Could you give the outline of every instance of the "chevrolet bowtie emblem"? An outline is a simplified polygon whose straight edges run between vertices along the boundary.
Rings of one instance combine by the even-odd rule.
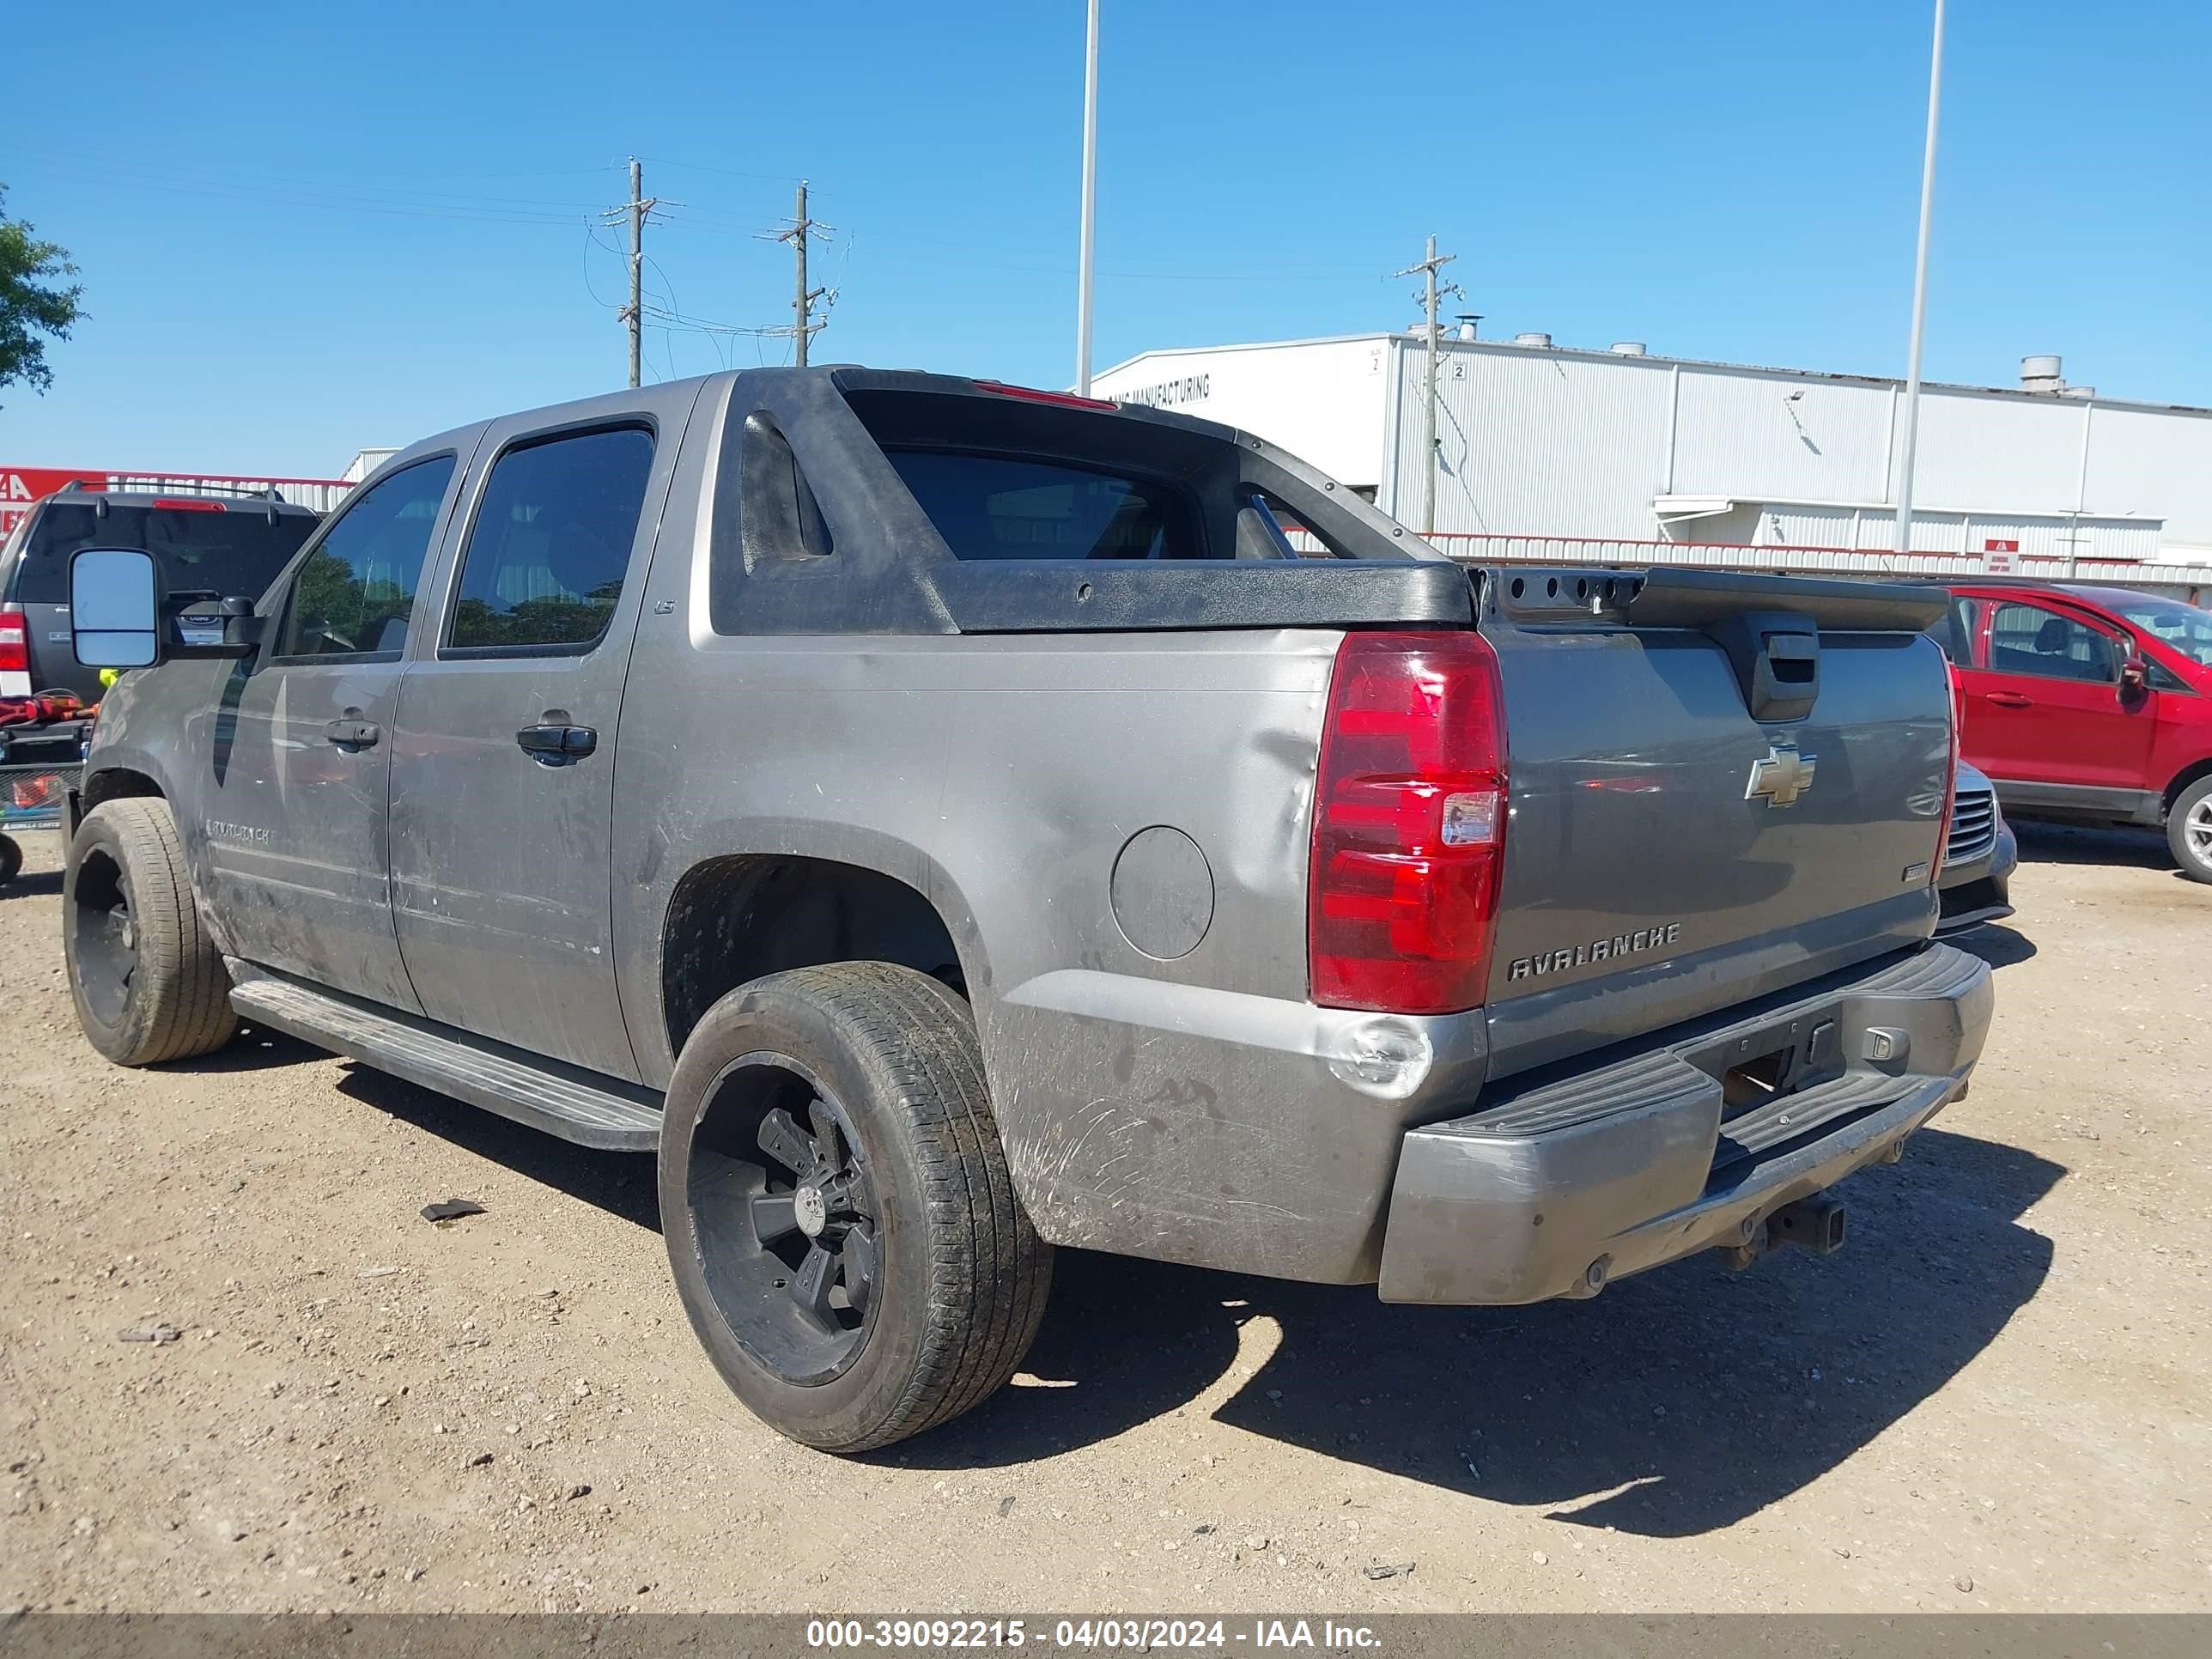
[[[1753,763],[1744,799],[1766,798],[1770,808],[1790,806],[1812,786],[1815,774],[1817,756],[1801,752],[1791,744],[1771,744],[1767,755]]]

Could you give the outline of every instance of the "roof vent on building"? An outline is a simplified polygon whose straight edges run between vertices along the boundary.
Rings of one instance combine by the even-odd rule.
[[[1481,313],[1456,313],[1457,326],[1456,334],[1458,338],[1463,341],[1475,341],[1478,337],[1478,325],[1481,317]]]
[[[2057,393],[2063,386],[2061,356],[2055,355],[2033,355],[2021,359],[2021,386],[2023,390],[2049,393]]]
[[[1515,335],[1513,343],[1522,346],[1549,349],[1553,343],[1552,337],[1547,332],[1538,331],[1523,331]]]
[[[1642,357],[1647,355],[1646,343],[1637,341],[1614,342],[1607,349],[1614,355],[1634,357]]]
[[[2093,386],[2067,385],[2061,388],[2058,395],[2069,399],[2086,400],[2094,399],[2096,394],[2096,388]]]

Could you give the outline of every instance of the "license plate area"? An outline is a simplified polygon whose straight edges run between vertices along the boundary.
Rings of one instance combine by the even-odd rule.
[[[1751,1033],[1739,1034],[1692,1060],[1722,1084],[1723,1122],[1765,1108],[1790,1095],[1840,1075],[1844,1069],[1838,1024],[1832,1012],[1807,1014]]]

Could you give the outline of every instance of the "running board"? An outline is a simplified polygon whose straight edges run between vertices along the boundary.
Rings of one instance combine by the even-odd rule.
[[[562,1066],[557,1073],[520,1057],[519,1052],[397,1012],[377,1009],[282,978],[227,957],[234,983],[229,1001],[240,1017],[584,1146],[606,1150],[651,1152],[659,1145],[661,1115],[649,1091],[608,1079],[598,1084],[577,1069]]]

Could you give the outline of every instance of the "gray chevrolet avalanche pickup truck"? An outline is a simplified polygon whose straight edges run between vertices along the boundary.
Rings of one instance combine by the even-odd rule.
[[[106,700],[74,817],[63,908],[70,981],[85,1034],[112,1061],[143,1066],[212,1051],[243,1021],[281,1030],[592,1147],[656,1152],[665,1240],[684,1304],[714,1364],[750,1407],[787,1436],[842,1453],[887,1444],[977,1405],[1014,1372],[1041,1318],[1056,1245],[1466,1304],[1577,1297],[1692,1251],[1842,1242],[1832,1182],[1883,1159],[1966,1086],[1991,1010],[1985,965],[1931,939],[1954,754],[1945,661],[1922,630],[1943,598],[1892,586],[1665,571],[1462,568],[1272,444],[1200,420],[961,379],[842,368],[726,373],[477,423],[415,445],[357,489],[264,593],[228,599],[222,642],[184,643],[144,554],[91,548],[72,565],[76,651],[89,664],[135,665]]]

